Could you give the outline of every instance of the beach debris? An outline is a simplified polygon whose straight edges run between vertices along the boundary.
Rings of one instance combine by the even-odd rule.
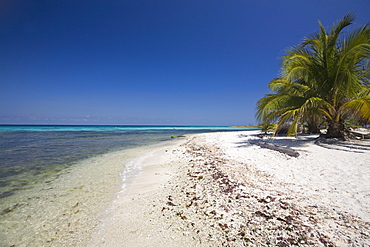
[[[221,149],[210,145],[198,139],[195,141],[189,140],[185,146],[186,151],[180,154],[186,161],[186,167],[182,167],[184,176],[177,177],[178,181],[173,182],[173,186],[161,211],[165,217],[178,219],[176,227],[182,230],[186,235],[195,239],[202,245],[223,246],[330,246],[347,245],[362,246],[356,243],[365,243],[368,236],[361,234],[370,228],[370,223],[343,212],[336,211],[316,205],[312,206],[307,206],[296,203],[304,199],[304,195],[300,197],[278,190],[273,179],[267,174],[254,170],[246,164],[238,164],[225,156]],[[230,167],[230,163],[236,164]],[[357,228],[351,227],[355,224]]]
[[[283,153],[290,156],[298,158],[297,157],[299,156],[299,152],[291,148],[287,147],[285,147],[281,146],[266,142],[259,141],[253,140],[249,140],[250,143],[256,145],[261,146],[259,147],[265,148]]]

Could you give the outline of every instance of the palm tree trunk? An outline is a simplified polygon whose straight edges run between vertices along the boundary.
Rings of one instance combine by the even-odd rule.
[[[320,132],[319,124],[315,122],[311,121],[310,121],[308,122],[307,123],[308,133],[313,134],[319,134]]]
[[[332,120],[328,122],[328,126],[327,133],[325,136],[327,138],[336,138],[345,139],[345,128],[344,124],[342,120],[338,121],[336,121]]]

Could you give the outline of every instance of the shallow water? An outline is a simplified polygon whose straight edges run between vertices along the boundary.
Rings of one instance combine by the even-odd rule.
[[[241,130],[240,128],[200,127],[140,126],[0,126],[0,246],[84,246],[84,241],[98,225],[97,217],[114,198],[130,177],[140,171],[140,157],[144,156],[155,145],[164,145],[171,140],[171,136],[176,136],[204,132]]]
[[[83,160],[48,178],[44,183],[38,183],[27,189],[22,190],[6,198],[2,202],[3,209],[0,214],[0,246],[85,246],[85,241],[99,225],[99,215],[109,204],[122,189],[123,181],[123,173],[127,177],[137,174],[140,170],[140,164],[136,158],[146,154],[148,147],[144,147],[112,152]]]

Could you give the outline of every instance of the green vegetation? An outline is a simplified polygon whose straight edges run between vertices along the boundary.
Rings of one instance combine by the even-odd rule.
[[[289,125],[288,134],[295,135],[300,127],[304,126],[310,133],[319,133],[321,127],[327,128],[326,138],[346,138],[348,123],[354,123],[358,125],[370,124],[370,24],[351,30],[345,28],[352,25],[354,20],[354,15],[350,13],[331,27],[331,31],[327,31],[319,21],[320,31],[304,39],[302,43],[289,49],[283,59],[281,76],[271,81],[268,86],[273,93],[265,96],[258,101],[256,117],[262,125],[267,127],[272,123],[276,123],[275,132],[283,125]]]
[[[260,125],[261,131],[265,133],[266,134],[273,132],[275,132],[276,128],[276,124],[275,123],[271,123],[268,122],[264,123],[263,123]]]

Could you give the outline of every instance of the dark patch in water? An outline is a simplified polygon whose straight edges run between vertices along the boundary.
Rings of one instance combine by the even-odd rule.
[[[4,209],[0,214],[0,215],[4,215],[12,212],[17,208],[21,206],[23,204],[16,204],[11,207]]]
[[[0,198],[4,198],[10,196],[14,194],[14,191],[8,191],[4,192],[0,194]]]

